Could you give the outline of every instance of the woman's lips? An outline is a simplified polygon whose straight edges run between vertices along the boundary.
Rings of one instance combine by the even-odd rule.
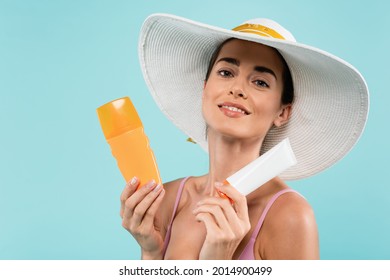
[[[218,106],[221,111],[227,116],[229,117],[236,118],[242,117],[250,114],[247,109],[243,106],[239,104],[230,103],[224,102],[226,103],[219,104]]]

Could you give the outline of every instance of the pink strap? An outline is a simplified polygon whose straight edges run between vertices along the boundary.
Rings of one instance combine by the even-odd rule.
[[[252,233],[250,240],[241,253],[239,259],[254,259],[254,254],[253,252],[254,248],[254,244],[256,240],[258,234],[262,226],[266,216],[269,210],[278,197],[285,193],[290,192],[294,192],[300,195],[299,193],[292,189],[286,189],[281,191],[280,191],[273,195],[272,197],[268,202],[255,228]]]
[[[295,190],[291,189],[286,189],[276,193],[269,201],[266,206],[259,220],[257,225],[252,234],[251,239],[256,239],[257,236],[261,228],[267,214],[269,210],[278,197],[285,193],[289,192],[293,192],[297,193]]]
[[[182,194],[183,188],[186,182],[191,176],[187,176],[189,177],[184,178],[181,182],[178,190],[174,207],[170,222],[168,226],[168,227],[164,242],[163,256],[163,260],[164,258],[167,247],[170,240],[171,233],[171,229],[172,225],[180,200]]]

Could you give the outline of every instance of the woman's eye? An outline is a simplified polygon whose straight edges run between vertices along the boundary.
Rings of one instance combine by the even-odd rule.
[[[261,87],[267,87],[268,89],[269,85],[267,83],[261,80],[255,80],[254,83],[256,86]]]
[[[231,77],[233,76],[231,72],[227,70],[219,70],[218,73],[220,76],[225,77]]]

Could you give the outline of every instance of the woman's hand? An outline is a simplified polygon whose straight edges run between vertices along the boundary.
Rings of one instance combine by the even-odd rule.
[[[155,218],[158,207],[159,208],[165,192],[162,185],[158,185],[153,181],[148,182],[145,186],[142,186],[137,192],[137,187],[139,184],[138,178],[133,178],[125,187],[121,195],[121,206],[120,215],[122,219],[122,224],[125,229],[129,231],[139,244],[141,246],[142,254],[142,259],[162,259],[162,254],[164,242],[161,234],[155,227]]]
[[[217,190],[226,194],[233,202],[233,205],[229,199],[217,197],[210,197],[199,201],[193,212],[197,220],[203,222],[206,228],[206,237],[204,243],[200,252],[199,259],[231,259],[238,246],[250,229],[251,225],[249,219],[246,197],[241,194],[230,185],[221,187],[222,183],[216,183],[215,186]]]

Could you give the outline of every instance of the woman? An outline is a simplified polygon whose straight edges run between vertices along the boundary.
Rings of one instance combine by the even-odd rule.
[[[230,31],[204,25],[169,15],[154,15],[147,19],[141,32],[140,49],[141,64],[146,81],[156,101],[165,114],[209,153],[209,173],[203,176],[185,178],[160,185],[150,182],[136,192],[138,181],[135,177],[126,186],[121,196],[121,214],[123,225],[134,237],[141,246],[142,259],[319,259],[317,227],[312,209],[305,199],[286,185],[281,178],[275,177],[245,197],[232,187],[221,182],[284,138],[289,137],[299,163],[282,175],[283,179],[295,179],[311,176],[332,165],[349,151],[363,131],[368,109],[368,92],[364,80],[354,68],[343,61],[322,51],[296,43],[294,37],[286,30],[275,22],[262,19],[246,23]],[[219,197],[220,192],[225,193],[231,200]],[[207,79],[200,80],[202,73]]]

